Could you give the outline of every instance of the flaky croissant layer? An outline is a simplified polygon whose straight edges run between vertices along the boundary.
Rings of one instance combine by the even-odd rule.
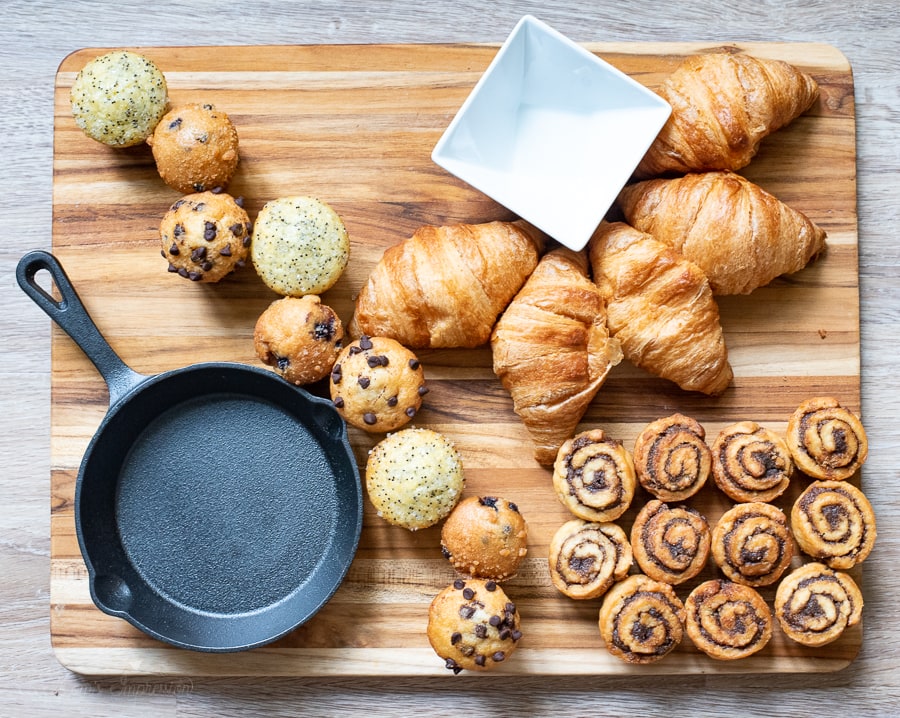
[[[743,176],[724,171],[689,174],[675,179],[652,179],[628,185],[620,192],[618,203],[628,223],[674,249],[703,270],[715,295],[746,294],[782,275],[799,271],[825,248],[826,233],[802,213],[793,209]]]

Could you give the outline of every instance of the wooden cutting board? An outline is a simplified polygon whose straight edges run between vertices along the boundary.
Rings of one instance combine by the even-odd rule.
[[[384,249],[410,235],[420,225],[510,218],[510,213],[431,163],[430,150],[496,52],[496,45],[140,48],[165,71],[173,104],[209,101],[229,113],[239,130],[242,162],[229,192],[244,196],[251,219],[270,198],[299,194],[317,195],[341,213],[352,239],[351,263],[340,282],[323,297],[347,322],[356,293]],[[757,56],[784,59],[811,73],[820,82],[821,98],[807,114],[769,139],[744,173],[828,231],[828,252],[807,269],[746,296],[721,298],[721,315],[735,375],[733,386],[718,400],[684,392],[625,363],[616,367],[584,418],[583,428],[600,426],[630,446],[645,423],[679,410],[704,424],[710,441],[730,422],[751,418],[780,432],[802,398],[828,393],[859,412],[860,386],[854,100],[851,69],[842,53],[827,45],[769,43],[734,46]],[[385,524],[366,503],[361,547],[344,584],[326,607],[307,624],[273,645],[241,654],[208,655],[167,647],[93,607],[75,534],[73,512],[74,484],[81,456],[107,408],[107,390],[97,372],[70,340],[54,327],[52,346],[52,404],[51,639],[59,660],[73,671],[89,674],[278,675],[452,675],[430,649],[425,634],[428,603],[455,575],[439,551],[439,527],[413,533]],[[216,285],[203,287],[169,274],[159,253],[157,231],[161,217],[178,195],[162,183],[146,146],[116,151],[85,138],[71,119],[68,94],[77,71],[102,49],[76,51],[61,63],[56,82],[53,182],[53,247],[99,327],[126,363],[148,375],[200,361],[229,360],[257,364],[251,337],[257,317],[275,297],[248,267]],[[630,667],[605,652],[596,625],[599,601],[574,602],[551,586],[546,566],[549,539],[569,517],[552,492],[548,471],[532,462],[530,442],[491,366],[490,351],[482,349],[420,352],[431,392],[415,423],[441,431],[455,442],[466,464],[467,495],[500,495],[518,503],[529,524],[530,553],[519,576],[505,587],[520,608],[525,636],[513,660],[498,669],[509,674],[609,674],[833,671],[849,664],[861,648],[862,632],[859,625],[825,648],[808,649],[791,642],[778,631],[763,652],[738,662],[717,662],[696,651],[687,638],[674,654],[651,666]],[[649,87],[657,86],[685,54],[711,49],[701,44],[587,44],[593,51]],[[731,502],[710,485],[689,502],[714,522]],[[378,438],[353,430],[350,435],[360,466]],[[648,495],[640,493],[620,523],[626,530]],[[699,578],[677,589],[683,600],[697,582],[717,575],[712,562]],[[787,510],[806,482],[796,480],[778,505]]]

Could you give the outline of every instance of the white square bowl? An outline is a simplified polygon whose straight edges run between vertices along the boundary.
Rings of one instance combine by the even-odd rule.
[[[432,151],[432,161],[575,251],[583,248],[667,119],[672,109],[663,99],[579,45],[528,14],[519,21]]]

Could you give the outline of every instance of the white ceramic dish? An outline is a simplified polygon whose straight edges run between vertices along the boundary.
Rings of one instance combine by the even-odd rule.
[[[528,14],[519,21],[432,151],[433,161],[571,249],[583,248],[672,111],[665,101],[600,58]]]

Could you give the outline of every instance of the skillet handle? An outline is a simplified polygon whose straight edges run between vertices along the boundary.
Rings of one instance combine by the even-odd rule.
[[[23,291],[61,328],[71,337],[93,363],[103,377],[109,389],[110,405],[115,403],[146,378],[126,365],[103,337],[89,315],[59,261],[50,253],[37,250],[24,255],[17,265],[16,278]],[[36,282],[35,276],[40,269],[48,271],[61,296],[59,301]]]

